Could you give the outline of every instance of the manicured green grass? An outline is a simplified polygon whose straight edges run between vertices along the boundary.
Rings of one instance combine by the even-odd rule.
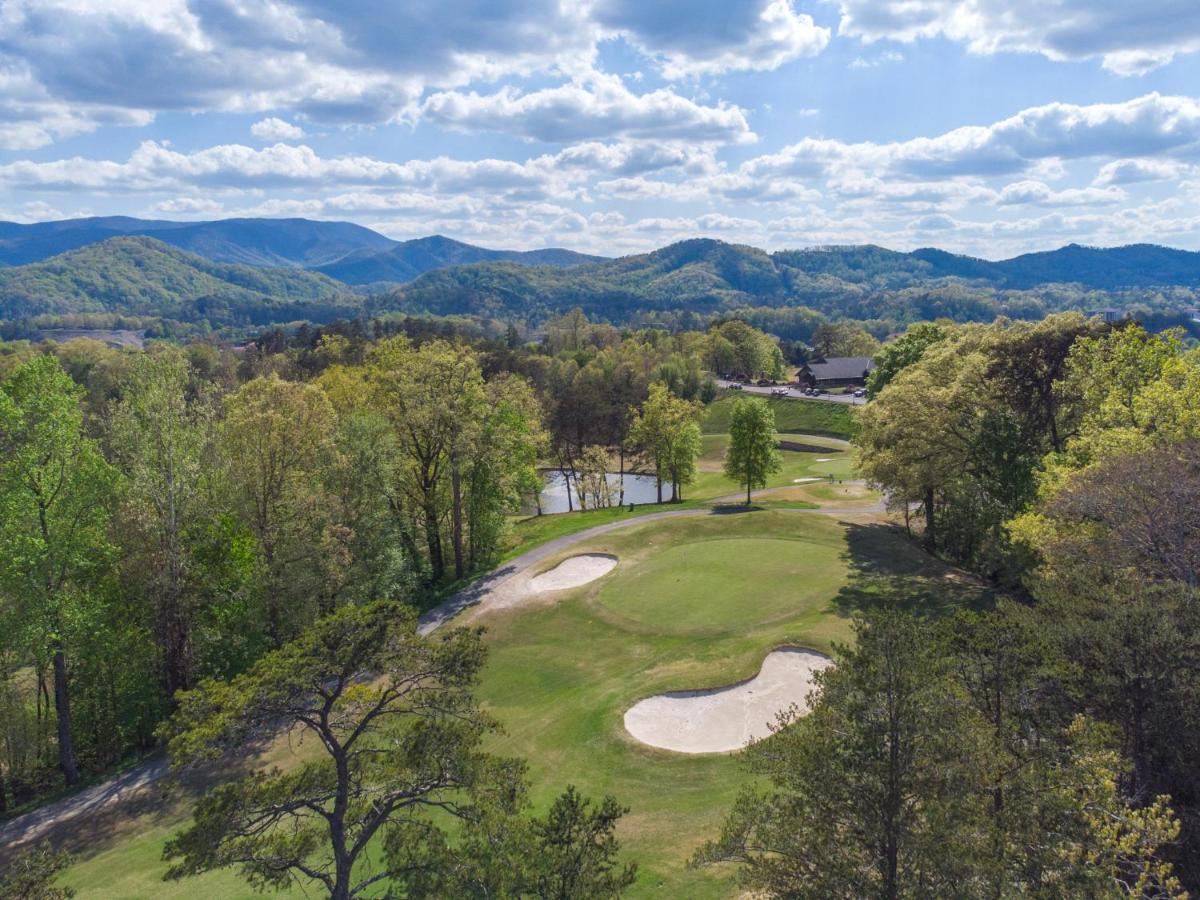
[[[663,548],[636,566],[620,567],[599,593],[599,603],[634,626],[670,633],[720,633],[794,616],[799,608],[817,608],[844,584],[844,569],[839,560],[840,540],[810,540],[790,536],[796,523],[786,522],[778,537],[730,538],[724,537],[693,541]]]
[[[768,478],[767,488],[788,487],[801,478],[832,476],[836,479],[853,478],[853,457],[851,452],[837,442],[828,442],[828,449],[823,449],[824,438],[805,435],[795,441],[814,447],[813,453],[781,449],[782,469]],[[720,470],[728,440],[728,434],[713,434],[702,437],[702,454],[699,460],[700,471],[695,484],[689,486],[685,495],[690,499],[710,499],[744,493],[744,486],[726,477]]]
[[[506,561],[545,542],[599,525],[622,520],[630,520],[664,510],[696,507],[716,498],[738,494],[744,489],[720,471],[728,439],[728,434],[707,434],[702,436],[702,452],[698,462],[699,472],[695,483],[684,488],[683,504],[641,504],[631,512],[627,506],[521,518],[514,520],[505,543],[501,561]],[[853,462],[851,453],[838,441],[816,435],[805,435],[793,440],[813,447],[813,452],[782,451],[783,469],[768,480],[768,487],[790,486],[798,478],[832,475],[836,478],[852,478]],[[827,458],[832,462],[820,463],[816,460]]]
[[[777,430],[786,433],[822,434],[848,439],[855,432],[854,413],[855,407],[850,404],[830,401],[772,398],[764,398],[775,412]],[[714,401],[708,408],[701,428],[706,434],[728,433],[733,400],[740,395],[734,392]]]

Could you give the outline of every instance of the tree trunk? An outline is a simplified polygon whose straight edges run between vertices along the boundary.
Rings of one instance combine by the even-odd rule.
[[[923,538],[923,544],[930,553],[936,552],[936,540],[934,506],[935,502],[933,488],[926,490],[923,503],[925,519],[925,530]]]
[[[436,505],[429,488],[426,492],[423,507],[423,512],[427,547],[430,559],[431,569],[431,578],[434,583],[440,583],[445,577],[445,565],[443,557],[441,538]]]
[[[752,491],[751,487],[752,481],[749,475],[747,476],[746,499],[746,505],[750,506],[752,502]]]
[[[619,500],[618,507],[624,507],[625,487],[624,483],[625,465],[625,449],[622,441],[619,445]]]
[[[78,767],[74,747],[71,722],[69,691],[65,653],[61,646],[55,649],[53,661],[55,705],[57,720],[58,742],[60,763],[67,786],[74,786],[79,780]]]
[[[463,537],[463,520],[461,478],[460,466],[457,451],[452,454],[451,465],[452,505],[452,535],[456,580],[460,580],[465,576]]]

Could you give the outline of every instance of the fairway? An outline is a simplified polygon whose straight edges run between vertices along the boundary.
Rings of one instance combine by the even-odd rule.
[[[631,526],[581,544],[564,554],[605,553],[618,557],[618,566],[603,579],[552,599],[482,616],[478,621],[488,628],[491,653],[479,691],[489,710],[506,726],[492,748],[528,759],[536,804],[545,804],[569,782],[593,797],[610,793],[632,810],[621,822],[619,835],[630,858],[639,861],[640,876],[629,897],[727,898],[737,894],[730,869],[690,870],[686,862],[699,844],[713,836],[748,773],[736,754],[683,754],[644,746],[626,732],[623,716],[636,703],[655,694],[731,685],[755,677],[773,648],[795,645],[829,653],[832,643],[850,638],[849,618],[832,601],[848,577],[849,551],[845,527],[830,517],[808,512],[760,511],[734,514],[705,515]]]
[[[602,587],[598,597],[601,606],[630,623],[670,633],[721,633],[786,617],[820,614],[822,605],[844,582],[844,571],[838,560],[839,548],[834,541],[763,537],[755,538],[718,538],[679,544],[660,551],[638,565],[624,567]]]

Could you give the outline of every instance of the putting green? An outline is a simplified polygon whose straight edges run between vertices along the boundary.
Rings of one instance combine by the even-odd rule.
[[[797,609],[811,609],[814,602],[832,597],[846,580],[844,566],[839,563],[839,548],[836,543],[764,536],[751,538],[718,538],[690,542],[668,547],[636,565],[619,569],[598,594],[599,604],[624,619],[666,633],[721,633],[796,615]]]

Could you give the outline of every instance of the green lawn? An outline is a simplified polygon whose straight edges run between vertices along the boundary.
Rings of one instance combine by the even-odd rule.
[[[854,432],[854,405],[829,401],[773,398],[763,398],[775,412],[777,430],[786,433],[822,434],[848,439]],[[713,434],[728,432],[733,400],[742,394],[735,392],[723,392],[723,396],[708,407],[702,426],[703,432]]]
[[[844,566],[839,562],[840,541],[793,538],[794,522],[785,522],[778,537],[720,537],[675,544],[659,550],[636,566],[620,568],[599,593],[598,600],[605,609],[621,617],[631,628],[669,633],[720,634],[796,615],[797,608],[818,608],[844,584]]]

